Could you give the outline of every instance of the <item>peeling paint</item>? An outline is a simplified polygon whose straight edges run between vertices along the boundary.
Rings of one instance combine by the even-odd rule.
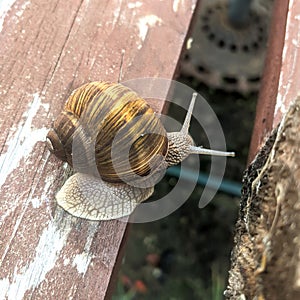
[[[294,5],[294,0],[289,0],[289,12],[291,10]]]
[[[23,14],[25,10],[30,3],[30,1],[25,1],[27,2],[23,3],[20,9],[20,11],[19,9],[16,13],[16,16],[20,18]]]
[[[184,0],[174,0],[173,3],[173,10],[175,13],[178,12],[179,8],[179,5],[182,4],[183,5]]]
[[[281,113],[283,113],[284,108],[284,104],[282,95],[281,94],[279,95],[278,93],[277,98],[277,99],[275,107],[275,113],[274,115],[276,115],[280,109]]]
[[[296,39],[292,39],[292,44],[296,47],[300,47],[300,40]]]
[[[155,15],[147,15],[147,16],[140,18],[138,24],[139,32],[139,36],[142,41],[144,41],[147,35],[149,28],[149,27],[153,27],[158,24],[159,25],[163,24],[162,23],[162,19]]]
[[[13,6],[15,4],[16,0],[8,0],[2,1],[0,0],[0,32],[1,32],[3,28],[3,24],[6,17],[8,13]],[[30,3],[30,1],[26,1],[21,5],[20,9],[16,12],[16,16],[19,18],[22,16],[25,10]],[[16,8],[18,8],[17,6]]]
[[[134,2],[129,2],[127,5],[128,8],[131,9],[138,8],[142,6],[144,4],[142,2],[138,1]]]
[[[33,208],[39,208],[41,206],[41,202],[39,198],[35,197],[30,199],[32,200],[31,201]]]
[[[6,146],[8,147],[6,152],[0,156],[0,187],[5,183],[6,179],[15,168],[17,168],[22,158],[27,158],[30,153],[35,145],[39,141],[43,141],[47,133],[48,129],[44,127],[43,128],[35,129],[32,128],[32,122],[38,111],[42,105],[41,100],[37,93],[33,95],[33,100],[30,104],[29,109],[23,114],[23,118],[26,121],[21,121],[17,127],[16,131],[13,133],[13,137],[9,137]]]
[[[24,299],[24,296],[27,290],[33,289],[39,285],[44,280],[47,273],[55,266],[56,262],[60,255],[60,253],[67,240],[68,235],[72,227],[59,223],[64,230],[61,230],[55,222],[50,222],[41,235],[39,242],[36,248],[35,256],[32,261],[27,264],[21,271],[17,272],[15,267],[14,275],[10,284],[8,278],[4,278],[0,280],[0,286],[1,294],[5,296],[5,299],[18,300]],[[62,222],[68,222],[66,217]]]
[[[66,266],[70,263],[70,259],[69,258],[65,258],[63,262],[64,266]]]
[[[0,32],[2,31],[3,27],[4,20],[8,12],[11,8],[15,2],[17,0],[8,0],[4,1],[0,1]]]
[[[78,273],[85,274],[91,262],[92,256],[90,253],[90,250],[91,246],[94,236],[98,229],[98,225],[94,224],[89,227],[89,230],[83,252],[80,254],[78,254],[74,257],[73,264],[71,265],[76,266]]]
[[[295,49],[300,47],[300,32],[298,31],[296,36],[293,32],[291,24],[299,24],[300,17],[297,15],[293,17],[293,11],[294,1],[290,0],[289,4],[289,8],[287,16],[287,22],[285,34],[285,40],[283,49],[282,54],[282,66],[289,65],[289,72],[283,72],[282,69],[280,73],[279,84],[280,89],[277,96],[276,103],[274,111],[274,120],[279,113],[284,114],[287,110],[288,103],[286,103],[287,96],[290,92],[294,84],[294,78],[296,73],[298,61],[298,51],[299,50]],[[294,38],[291,37],[295,36]]]
[[[76,266],[78,273],[85,274],[87,270],[91,260],[91,256],[87,253],[82,253],[77,255],[76,255],[73,261],[73,266]]]
[[[118,5],[116,5],[116,9],[113,11],[113,15],[112,26],[114,28],[120,16],[121,8],[121,4],[118,3]]]

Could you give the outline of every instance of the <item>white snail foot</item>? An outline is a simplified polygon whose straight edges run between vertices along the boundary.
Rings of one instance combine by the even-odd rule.
[[[56,198],[59,205],[68,212],[74,216],[91,220],[108,220],[120,218],[131,214],[137,205],[151,196],[154,190],[154,187],[146,188],[140,188],[122,184],[116,184],[105,182],[99,178],[89,175],[80,173],[76,173],[67,180],[61,190],[57,193]]]

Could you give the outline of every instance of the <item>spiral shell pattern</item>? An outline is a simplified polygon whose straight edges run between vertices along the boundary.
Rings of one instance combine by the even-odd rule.
[[[130,89],[121,84],[99,81],[86,84],[73,91],[66,103],[63,111],[54,124],[52,130],[60,141],[53,141],[54,137],[49,132],[48,137],[51,141],[53,147],[57,144],[62,145],[64,154],[62,159],[67,161],[71,165],[75,165],[75,158],[77,171],[95,175],[92,166],[96,166],[97,171],[103,180],[114,183],[127,182],[147,176],[161,166],[168,151],[168,141],[165,129],[147,102]],[[76,153],[73,151],[76,146]],[[52,149],[54,154],[56,149]]]

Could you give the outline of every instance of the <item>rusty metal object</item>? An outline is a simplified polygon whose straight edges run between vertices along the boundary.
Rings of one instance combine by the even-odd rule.
[[[252,5],[249,15],[249,20],[246,25],[241,27],[233,26],[230,22],[228,16],[228,0],[219,0],[217,1],[203,1],[197,19],[193,36],[192,46],[187,52],[181,67],[184,75],[194,77],[208,85],[214,88],[219,88],[228,91],[236,91],[246,94],[250,92],[258,90],[264,62],[266,45],[268,34],[268,25],[270,17],[270,12],[259,5]]]

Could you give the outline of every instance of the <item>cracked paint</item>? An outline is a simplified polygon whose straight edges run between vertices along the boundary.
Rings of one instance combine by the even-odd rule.
[[[66,228],[63,224],[59,224],[55,222],[49,222],[48,226],[43,231],[39,240],[39,242],[35,250],[35,256],[32,261],[28,262],[22,270],[18,272],[16,270],[17,266],[16,265],[13,277],[10,284],[8,278],[4,278],[0,280],[0,288],[2,296],[4,296],[8,299],[15,300],[24,299],[23,297],[27,290],[33,289],[39,285],[45,278],[47,273],[53,269],[66,241],[69,233],[72,227],[71,226],[66,230],[62,230],[61,227]],[[63,222],[67,222],[66,218]]]
[[[6,141],[7,151],[3,154],[1,154],[0,159],[0,187],[4,184],[8,176],[18,167],[20,162],[22,158],[27,158],[32,151],[36,143],[44,140],[48,130],[46,127],[38,128],[39,129],[33,128],[32,123],[34,118],[37,114],[39,110],[42,105],[41,100],[38,93],[33,94],[33,100],[30,104],[28,110],[24,112],[22,119],[25,119],[25,121],[21,121],[17,127],[16,131],[9,137],[7,143]]]
[[[139,36],[142,41],[144,41],[147,35],[148,31],[150,27],[154,27],[156,25],[161,25],[162,23],[162,19],[155,15],[148,15],[144,17],[141,17],[138,22]]]

